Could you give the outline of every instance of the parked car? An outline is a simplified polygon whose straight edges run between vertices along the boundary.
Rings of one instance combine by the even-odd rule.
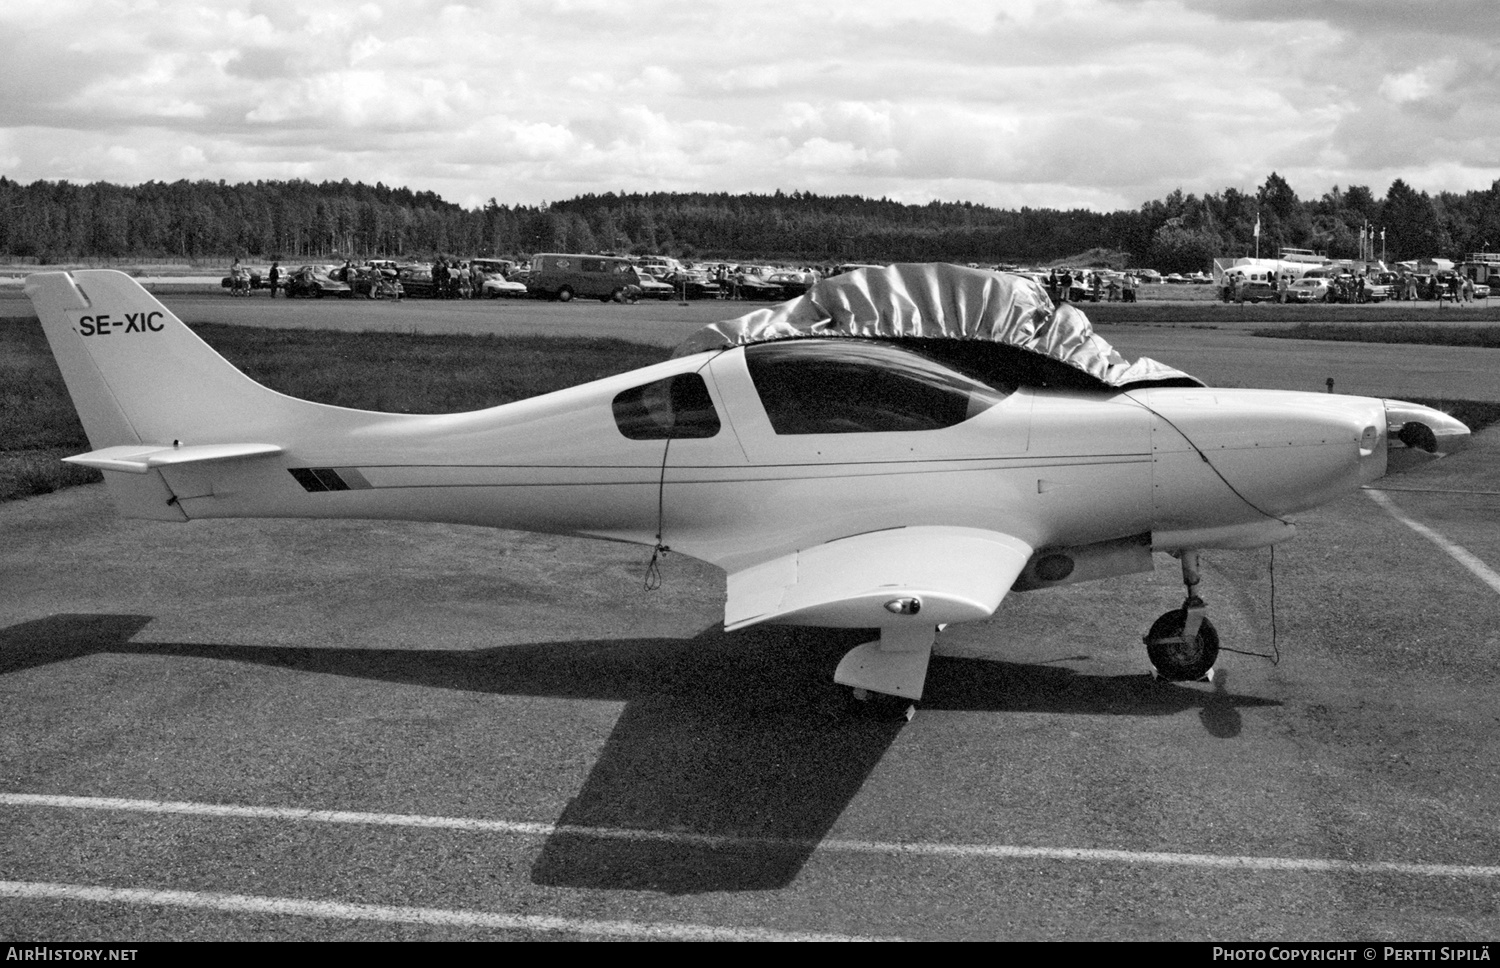
[[[641,298],[653,298],[661,300],[668,300],[674,297],[676,291],[673,286],[648,271],[649,267],[637,267],[636,285],[641,288]]]
[[[1363,281],[1363,301],[1379,303],[1393,298],[1394,292],[1394,285],[1380,282],[1367,276]]]
[[[1305,277],[1293,281],[1285,292],[1286,301],[1302,303],[1327,301],[1329,289],[1329,279],[1318,277]]]
[[[808,273],[787,270],[774,272],[767,277],[766,281],[780,290],[777,299],[784,301],[794,299],[804,295],[815,281],[815,277]]]
[[[742,269],[732,276],[730,282],[731,288],[730,293],[731,297],[747,300],[782,300],[781,288],[755,272]]]
[[[485,298],[497,298],[502,297],[517,298],[526,296],[528,292],[526,284],[509,279],[509,274],[514,268],[514,264],[508,260],[482,259],[472,259],[470,263],[471,270],[477,269],[480,274],[481,280],[479,295]]]
[[[716,299],[724,295],[724,290],[706,270],[684,268],[667,276],[662,280],[672,286],[675,292],[689,299]]]
[[[391,298],[400,298],[405,294],[399,279],[395,262],[388,260],[373,260],[362,267],[355,268],[353,279],[345,279],[350,285],[354,296],[372,299]]]
[[[527,286],[523,283],[513,281],[503,276],[486,276],[481,285],[480,295],[484,298],[525,298],[529,293]]]
[[[432,277],[432,265],[423,263],[410,263],[397,266],[397,277],[406,297],[433,298],[437,293]]]
[[[290,273],[285,283],[285,290],[287,297],[322,298],[326,296],[348,298],[353,295],[352,288],[347,284],[333,277],[332,272],[343,267],[316,265],[305,265]]]

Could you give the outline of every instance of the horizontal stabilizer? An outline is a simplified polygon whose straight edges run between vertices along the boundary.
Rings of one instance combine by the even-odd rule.
[[[240,444],[210,444],[190,446],[132,445],[114,446],[62,459],[66,462],[103,470],[144,474],[155,468],[168,466],[259,457],[280,454],[284,448],[271,444],[244,443]]]

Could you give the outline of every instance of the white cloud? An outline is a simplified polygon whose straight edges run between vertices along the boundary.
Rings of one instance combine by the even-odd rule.
[[[1379,92],[1382,96],[1397,104],[1405,104],[1426,99],[1439,92],[1441,86],[1433,81],[1430,68],[1424,67],[1386,76],[1380,83]]]

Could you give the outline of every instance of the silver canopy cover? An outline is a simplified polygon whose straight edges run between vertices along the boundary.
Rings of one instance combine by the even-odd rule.
[[[677,346],[673,356],[794,337],[933,337],[992,341],[1013,346],[1066,363],[1114,387],[1164,380],[1184,380],[1203,385],[1188,374],[1147,358],[1130,363],[1093,331],[1085,313],[1068,303],[1055,307],[1041,285],[1027,276],[936,263],[922,263],[856,270],[816,282],[804,296],[705,327]]]

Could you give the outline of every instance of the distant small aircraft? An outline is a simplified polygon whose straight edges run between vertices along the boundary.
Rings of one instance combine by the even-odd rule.
[[[834,676],[860,696],[907,704],[920,698],[935,637],[943,625],[991,617],[1008,591],[1037,589],[1150,570],[1154,551],[1180,557],[1187,599],[1156,622],[1146,637],[1150,661],[1166,680],[1195,680],[1211,674],[1219,641],[1198,594],[1200,549],[1263,547],[1293,536],[1292,514],[1323,504],[1416,461],[1462,449],[1469,429],[1444,413],[1411,403],[1315,393],[1214,389],[1154,361],[1123,361],[1072,306],[1055,307],[1029,278],[950,266],[905,265],[855,271],[820,282],[799,299],[706,328],[661,364],[484,411],[433,416],[365,412],[296,400],[259,385],[229,364],[130,277],[107,269],[37,273],[26,284],[93,449],[68,461],[100,469],[123,515],[165,521],[239,517],[366,518],[449,522],[619,540],[698,557],[727,571],[726,630],[768,623],[879,629],[879,638],[849,651]]]

